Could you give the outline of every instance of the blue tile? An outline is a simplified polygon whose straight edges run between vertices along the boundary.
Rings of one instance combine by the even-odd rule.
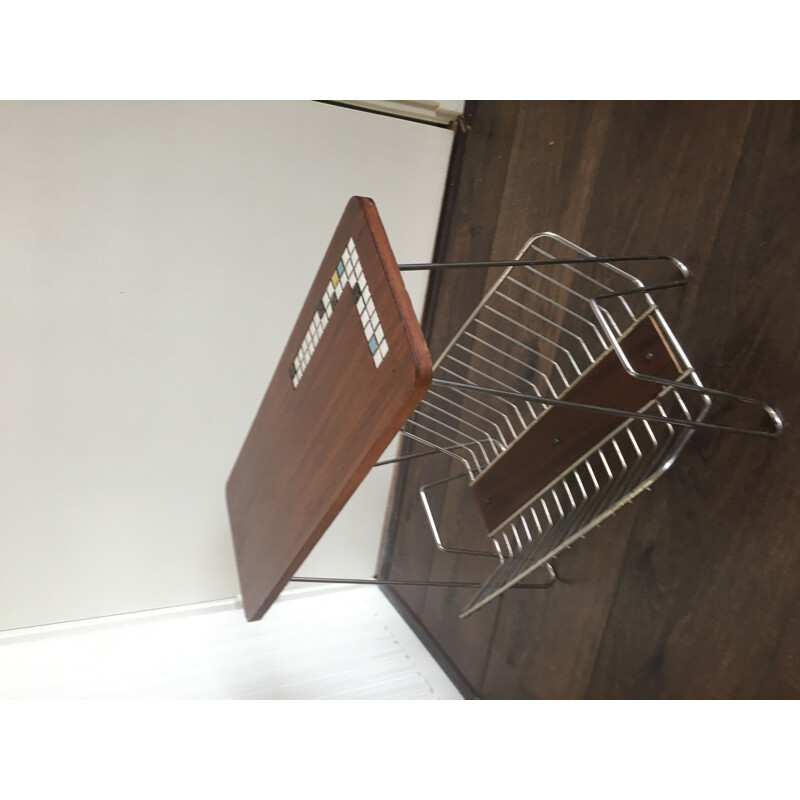
[[[338,274],[341,276],[343,274],[344,270],[344,266],[342,261],[340,261],[337,267]]]
[[[378,343],[375,337],[373,335],[369,341],[369,345],[371,353],[374,354],[377,349],[378,345]]]

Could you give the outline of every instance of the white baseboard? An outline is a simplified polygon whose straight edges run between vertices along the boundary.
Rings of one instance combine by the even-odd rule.
[[[3,632],[0,636],[0,699],[129,699],[459,699],[458,692],[377,588],[308,585],[285,594],[258,623],[246,623],[239,598]]]

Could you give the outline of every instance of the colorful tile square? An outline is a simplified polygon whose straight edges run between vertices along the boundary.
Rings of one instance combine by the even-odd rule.
[[[351,287],[368,348],[376,368],[380,366],[388,351],[388,346],[360,261],[354,242],[351,237],[319,303],[296,357],[289,370],[293,386],[297,388],[333,313],[346,285]]]

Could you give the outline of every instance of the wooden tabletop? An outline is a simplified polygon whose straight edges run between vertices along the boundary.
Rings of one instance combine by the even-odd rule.
[[[353,196],[346,207],[226,485],[226,493],[245,615],[250,621],[261,618],[402,426],[430,385],[432,366],[428,349],[373,200]]]

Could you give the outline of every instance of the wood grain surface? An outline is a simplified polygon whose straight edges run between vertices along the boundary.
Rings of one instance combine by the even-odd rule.
[[[496,460],[472,485],[489,534],[502,527],[538,494],[623,423],[620,417],[560,407],[551,407]],[[609,350],[560,398],[566,401],[637,412],[656,396],[663,387],[659,384],[634,378],[626,371],[616,353]],[[681,369],[659,332],[653,317],[647,317],[634,326],[619,343],[633,368],[638,372],[672,380],[680,378]]]
[[[431,358],[373,201],[356,197],[351,199],[335,232],[228,481],[226,495],[246,619],[261,618],[408,417],[430,384]],[[352,289],[346,286],[296,390],[289,370],[347,242],[352,236],[389,346],[385,359],[376,369],[358,314]]]
[[[800,698],[800,436],[798,428],[800,373],[800,104],[785,102],[481,102],[469,104],[461,170],[451,186],[452,203],[445,211],[437,261],[511,258],[531,234],[551,229],[599,254],[671,253],[687,263],[693,275],[687,288],[660,294],[656,299],[705,384],[766,400],[784,413],[784,436],[771,441],[710,431],[696,432],[673,468],[647,492],[604,523],[556,562],[563,581],[550,590],[511,591],[463,622],[456,619],[468,589],[386,590],[467,695],[487,698]],[[400,470],[382,573],[388,576],[486,577],[483,559],[443,555],[433,548],[415,488],[454,470],[443,456],[409,462]],[[485,274],[455,270],[437,277],[424,318],[434,358],[471,310],[488,284]],[[475,500],[456,480],[443,491],[436,509],[443,536],[467,546],[486,544]]]

